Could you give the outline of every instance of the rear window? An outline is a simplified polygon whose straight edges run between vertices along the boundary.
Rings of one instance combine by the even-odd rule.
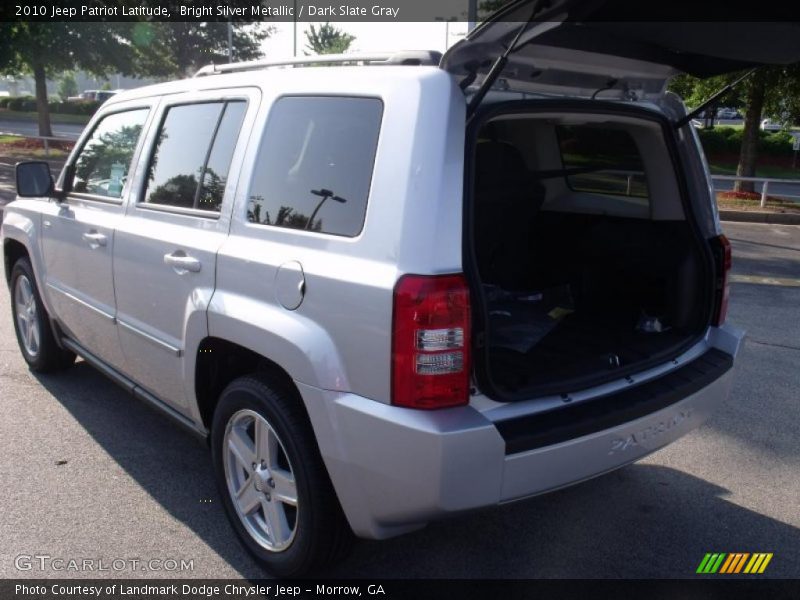
[[[576,169],[580,171],[567,175],[566,180],[568,186],[575,191],[626,196],[638,198],[648,198],[649,194],[642,160],[635,142],[628,132],[618,129],[585,125],[564,125],[556,127],[562,162],[565,169]]]
[[[261,144],[249,196],[247,218],[251,223],[352,237],[359,235],[364,223],[383,109],[382,101],[372,98],[326,97],[292,97],[278,99],[272,108]]]

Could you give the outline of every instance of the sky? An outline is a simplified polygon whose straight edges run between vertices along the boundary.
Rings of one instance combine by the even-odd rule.
[[[334,22],[336,27],[356,37],[348,52],[359,53],[407,50],[437,50],[441,52],[461,39],[467,31],[467,22],[446,23],[442,22],[388,22],[384,23],[342,22]],[[293,32],[295,24],[290,22],[275,23],[275,31],[262,45],[266,59],[285,59],[293,56]],[[306,42],[305,31],[311,24],[318,26],[322,24],[301,22],[297,24],[297,56],[303,56]]]

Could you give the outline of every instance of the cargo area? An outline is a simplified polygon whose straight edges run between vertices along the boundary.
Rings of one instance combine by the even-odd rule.
[[[683,351],[701,335],[709,323],[708,299],[714,284],[700,240],[685,209],[676,172],[661,125],[655,121],[619,115],[573,113],[496,116],[481,127],[474,142],[472,236],[482,309],[478,326],[484,333],[475,365],[492,398],[511,399],[580,390],[667,361]]]

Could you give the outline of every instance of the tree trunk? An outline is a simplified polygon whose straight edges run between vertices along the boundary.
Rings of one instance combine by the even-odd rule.
[[[757,72],[753,76],[753,80],[749,89],[739,161],[737,168],[737,176],[755,177],[761,117],[766,93],[766,79],[763,73]],[[755,192],[755,182],[748,182],[736,181],[734,191]]]
[[[33,66],[33,71],[35,82],[35,89],[38,118],[39,135],[49,137],[52,133],[46,85],[46,75],[44,65],[38,62]]]

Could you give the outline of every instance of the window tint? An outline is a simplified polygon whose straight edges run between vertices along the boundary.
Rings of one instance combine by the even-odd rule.
[[[214,211],[219,211],[221,204],[231,160],[246,106],[244,102],[217,102],[175,106],[169,108],[164,118],[151,159],[144,202],[148,203]]]
[[[78,193],[85,193],[113,198],[121,198],[123,187],[126,182],[133,155],[149,110],[145,108],[117,113],[109,115],[101,120],[80,152],[75,163],[75,173],[72,190]]]
[[[248,205],[248,220],[255,223],[348,236],[358,236],[364,221],[383,108],[379,99],[322,97],[286,97],[277,101],[272,109],[259,153]]]
[[[226,106],[216,134],[203,176],[201,191],[198,197],[197,208],[205,210],[219,211],[221,205],[231,161],[246,110],[246,102],[228,102]]]
[[[567,183],[572,190],[579,191],[648,198],[648,190],[643,163],[635,142],[628,132],[613,128],[580,125],[556,127],[563,164],[565,168],[586,168],[586,172],[566,176]]]

